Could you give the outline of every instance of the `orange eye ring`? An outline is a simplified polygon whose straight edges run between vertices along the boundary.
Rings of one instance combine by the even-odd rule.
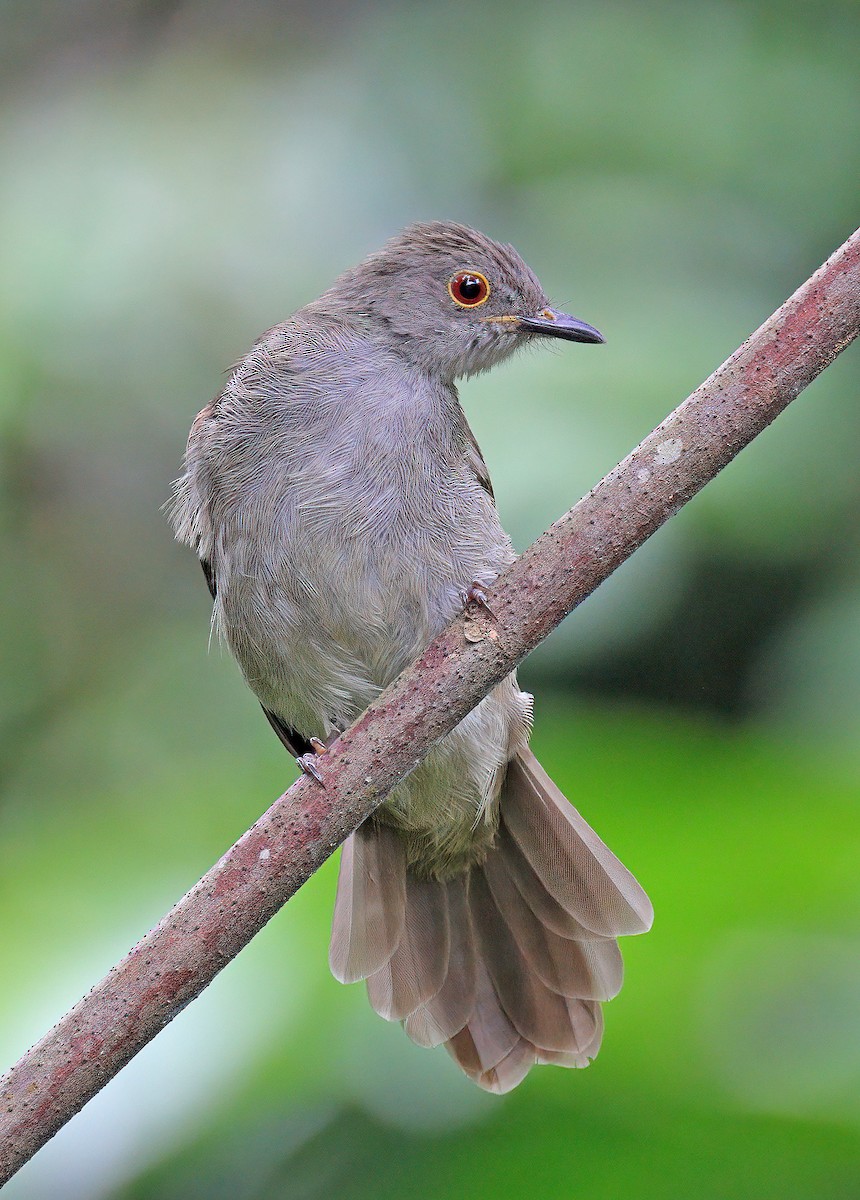
[[[448,285],[448,292],[454,303],[463,308],[475,308],[485,303],[489,298],[491,289],[487,278],[480,272],[468,270],[464,270],[459,272],[450,279]]]

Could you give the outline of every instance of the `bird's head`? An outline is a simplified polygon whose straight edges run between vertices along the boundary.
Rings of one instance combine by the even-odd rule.
[[[384,247],[341,276],[323,300],[377,325],[416,366],[449,380],[487,369],[536,337],[550,337],[589,343],[603,343],[603,335],[585,322],[552,308],[537,278],[511,245],[502,245],[459,223],[435,222],[412,225],[386,243]]]

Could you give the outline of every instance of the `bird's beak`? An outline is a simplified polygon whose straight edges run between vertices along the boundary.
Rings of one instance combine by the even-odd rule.
[[[548,307],[532,317],[517,317],[519,328],[532,333],[568,340],[586,343],[600,344],[605,342],[603,335],[594,327],[575,317]]]

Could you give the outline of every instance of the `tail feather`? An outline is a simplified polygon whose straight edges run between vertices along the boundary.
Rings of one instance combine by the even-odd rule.
[[[333,920],[329,959],[332,973],[341,983],[351,983],[365,978],[384,966],[399,945],[403,933],[406,907],[406,861],[403,841],[393,830],[370,819],[358,828],[343,846]]]
[[[538,1050],[536,1060],[538,1064],[556,1065],[568,1068],[577,1068],[581,1069],[589,1066],[599,1051],[604,1031],[604,1019],[602,1007],[596,1006],[596,1026],[591,1042],[579,1053],[569,1053]]]
[[[367,979],[367,989],[371,1004],[377,1013],[387,1020],[402,1020],[440,992],[448,972],[450,938],[449,931],[448,898],[446,886],[438,881],[406,873],[406,901],[403,932],[399,944],[385,964]]]
[[[460,1032],[468,1022],[475,1006],[475,954],[474,939],[469,918],[465,885],[466,877],[461,875],[447,882],[450,942],[446,978],[438,993],[406,1018],[404,1028],[410,1038],[419,1045],[430,1047],[440,1045]]]
[[[517,1046],[522,1039],[505,1013],[483,960],[477,957],[475,964],[475,1002],[468,1024],[445,1044],[449,1052],[464,1072],[477,1081],[497,1067]]]
[[[471,881],[472,912],[480,948],[504,1011],[520,1035],[535,1046],[556,1051],[581,1052],[593,1038],[595,1022],[587,1002],[568,999],[552,991],[533,973],[515,941],[506,917],[495,904],[483,871],[473,869]]]
[[[603,1035],[602,1004],[620,989],[623,970],[616,937],[648,929],[652,916],[651,904],[636,881],[565,799],[529,751],[521,751],[510,764],[500,794],[500,826],[496,843],[482,862],[446,881],[425,877],[408,868],[401,834],[378,821],[367,821],[345,845],[341,862],[330,955],[333,973],[345,982],[365,977],[372,1006],[387,1020],[402,1020],[409,1038],[424,1047],[443,1044],[462,1070],[483,1089],[501,1094],[514,1088],[537,1062],[583,1068],[597,1055]]]
[[[519,892],[539,922],[548,930],[567,940],[586,940],[601,937],[580,923],[545,887],[508,829],[503,819],[500,825],[497,845],[508,873]],[[615,940],[608,936],[605,940]]]
[[[571,998],[609,1000],[619,992],[623,977],[623,964],[617,943],[610,938],[568,940],[544,926],[525,901],[510,876],[503,853],[496,853],[487,858],[483,869],[499,914],[503,914],[521,953],[528,965],[546,987],[557,994]]]
[[[546,890],[584,927],[599,936],[611,937],[648,931],[653,920],[653,909],[640,885],[569,803],[529,750],[523,750],[509,764],[502,795],[502,819]]]
[[[537,1060],[535,1048],[521,1037],[514,1048],[496,1066],[476,1077],[475,1082],[485,1090],[497,1094],[503,1094],[509,1092],[523,1080]]]

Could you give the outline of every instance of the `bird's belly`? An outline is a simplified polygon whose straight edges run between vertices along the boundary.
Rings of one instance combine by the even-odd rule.
[[[263,703],[304,735],[319,735],[349,724],[462,608],[464,593],[474,581],[487,586],[514,556],[489,499],[482,493],[470,504],[440,512],[437,489],[426,497],[413,488],[406,503],[392,504],[376,491],[360,500],[328,495],[325,503],[294,504],[285,519],[260,528],[255,546],[236,536],[224,540],[226,561],[219,561],[218,620],[251,686]],[[245,547],[240,560],[236,545]]]
[[[492,691],[427,756],[417,769],[393,790],[375,818],[398,829],[406,841],[407,864],[419,873],[446,879],[483,860],[494,841],[498,826],[498,797],[507,762],[527,744],[531,718],[531,697],[520,691],[513,673]]]
[[[324,737],[349,725],[462,608],[464,593],[474,581],[486,587],[515,556],[490,500],[481,490],[469,507],[441,512],[414,490],[402,507],[361,502],[316,504],[295,508],[290,519],[261,531],[256,548],[236,537],[224,538],[226,561],[219,561],[218,619],[249,684],[265,706],[306,737]],[[489,695],[390,796],[378,818],[396,826],[406,839],[409,862],[429,873],[446,875],[483,856],[495,836],[497,784],[504,765],[527,734],[530,701],[510,678]],[[238,559],[236,546],[246,546],[245,558]]]

